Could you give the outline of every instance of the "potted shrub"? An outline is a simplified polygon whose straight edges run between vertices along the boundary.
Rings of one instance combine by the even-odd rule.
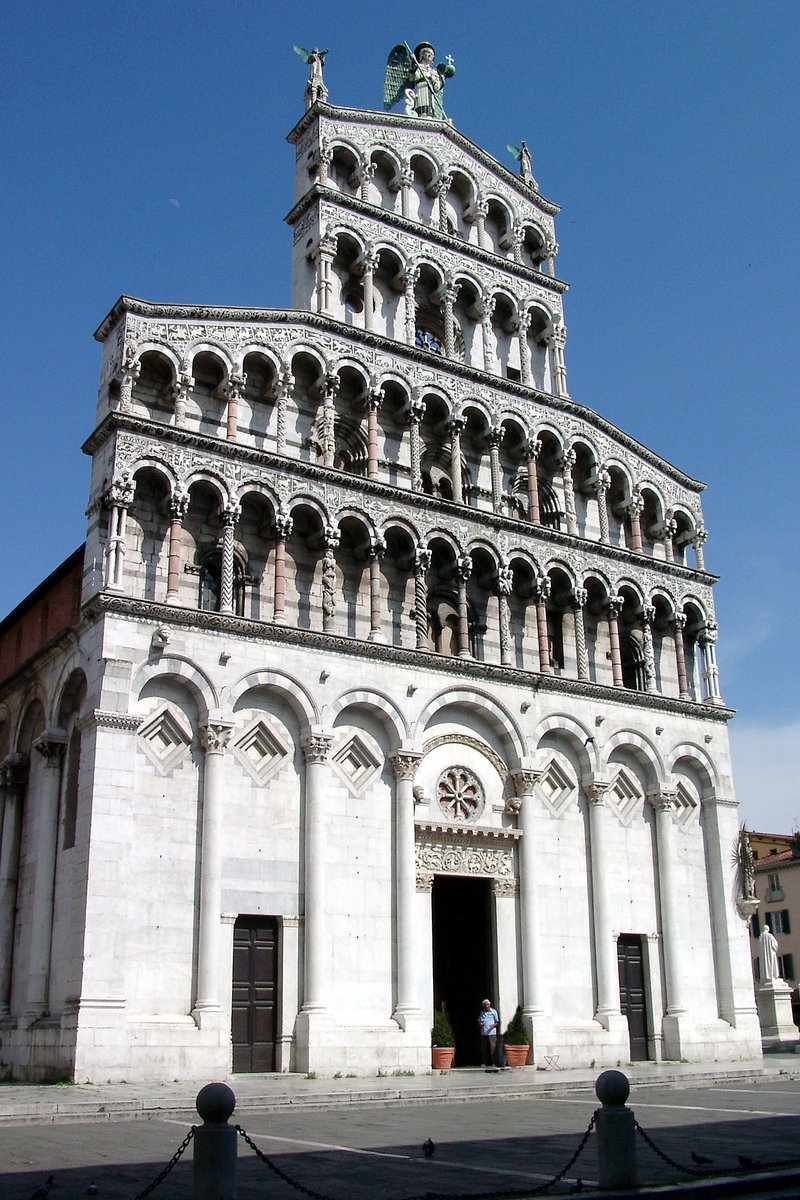
[[[530,1038],[522,1014],[522,1008],[518,1006],[514,1015],[507,1028],[504,1038],[508,1067],[523,1066],[527,1064],[530,1047]]]
[[[452,1026],[445,1006],[443,1003],[434,1016],[434,1023],[431,1033],[432,1055],[432,1068],[437,1069],[450,1069],[453,1063],[455,1042]]]

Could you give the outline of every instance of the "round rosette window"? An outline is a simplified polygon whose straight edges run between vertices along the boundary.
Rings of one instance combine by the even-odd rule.
[[[475,775],[464,766],[452,766],[443,772],[439,778],[437,790],[439,806],[449,819],[456,821],[475,821],[483,812],[485,801],[483,787]]]

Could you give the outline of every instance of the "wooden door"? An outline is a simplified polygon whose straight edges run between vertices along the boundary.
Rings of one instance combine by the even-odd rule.
[[[617,944],[621,1011],[628,1019],[631,1061],[648,1060],[647,1019],[643,953],[641,938],[637,935],[620,935]]]
[[[276,1068],[278,946],[278,923],[276,918],[241,917],[234,926],[232,1006],[233,1072],[273,1072]]]

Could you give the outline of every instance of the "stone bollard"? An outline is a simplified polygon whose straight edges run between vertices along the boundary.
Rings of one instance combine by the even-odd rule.
[[[202,1088],[196,1097],[196,1108],[204,1123],[195,1130],[194,1139],[193,1192],[194,1200],[237,1200],[237,1130],[227,1122],[235,1107],[235,1095],[229,1087],[222,1083],[209,1083]]]
[[[603,1105],[596,1113],[597,1150],[600,1188],[606,1190],[632,1189],[637,1187],[636,1134],[634,1112],[625,1105],[630,1092],[629,1081],[623,1073],[617,1070],[606,1070],[599,1075],[595,1084],[596,1095]]]

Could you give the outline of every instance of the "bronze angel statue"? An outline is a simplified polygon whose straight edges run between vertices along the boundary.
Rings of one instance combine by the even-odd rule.
[[[309,67],[309,78],[307,82],[305,91],[306,109],[318,100],[326,101],[328,96],[328,90],[324,82],[323,76],[324,60],[328,53],[328,49],[320,50],[315,47],[310,51],[296,44],[292,47],[298,55]]]
[[[519,163],[519,171],[521,179],[527,184],[536,190],[538,186],[532,174],[532,162],[530,152],[524,140],[523,140],[520,147],[510,143],[506,145],[508,150]]]
[[[444,120],[443,95],[445,81],[456,73],[451,54],[446,57],[445,62],[434,65],[435,51],[431,43],[421,42],[413,52],[405,41],[392,49],[387,60],[384,84],[384,108],[388,110],[403,97],[405,101],[405,111],[407,115],[414,115]]]

